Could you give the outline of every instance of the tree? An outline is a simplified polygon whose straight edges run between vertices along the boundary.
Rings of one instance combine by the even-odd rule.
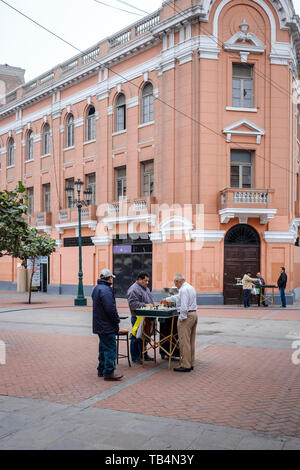
[[[27,265],[27,260],[31,260],[32,264],[32,270],[30,278],[28,303],[31,304],[32,281],[34,273],[36,261],[37,258],[43,256],[49,256],[55,251],[56,247],[56,241],[45,235],[40,235],[35,228],[29,227],[28,233],[26,235],[25,239],[23,239],[19,247],[18,252],[15,257],[19,258],[22,262],[22,264],[26,269]]]
[[[34,228],[30,226],[24,217],[27,215],[28,207],[27,202],[26,189],[20,180],[15,190],[11,191],[0,191],[0,257],[7,255],[21,260],[24,267],[27,268],[27,260],[31,259],[33,267],[30,280],[29,295],[28,303],[31,303],[31,291],[32,281],[36,259],[41,256],[48,256],[57,249],[55,240],[41,234]]]
[[[27,236],[30,228],[24,216],[28,212],[27,198],[23,184],[19,181],[17,188],[12,191],[0,191],[0,257],[7,255],[17,257],[18,252],[21,245]]]

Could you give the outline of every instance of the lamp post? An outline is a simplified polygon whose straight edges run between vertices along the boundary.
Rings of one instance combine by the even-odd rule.
[[[82,192],[86,200],[81,200],[81,193],[82,187],[84,183],[79,179],[74,183],[77,194],[77,198],[74,198],[74,186],[69,186],[65,188],[66,193],[69,203],[69,207],[71,202],[78,208],[78,230],[79,252],[79,261],[78,284],[78,291],[77,296],[74,300],[74,306],[87,306],[87,300],[84,296],[83,286],[82,257],[82,249],[81,226],[81,210],[83,206],[89,206],[91,201],[92,195],[92,190],[88,188]]]

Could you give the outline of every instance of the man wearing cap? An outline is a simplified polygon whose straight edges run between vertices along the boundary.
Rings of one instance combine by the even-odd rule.
[[[253,283],[257,281],[258,281],[258,279],[250,277],[252,273],[251,273],[250,269],[249,271],[247,271],[242,280],[244,297],[244,308],[246,308],[250,307],[250,303],[251,291],[253,287]]]
[[[117,310],[114,294],[112,288],[112,284],[114,276],[109,269],[103,269],[97,284],[92,293],[93,307],[93,333],[98,334],[99,338],[98,375],[100,377],[104,377],[104,380],[110,380],[114,381],[119,380],[124,376],[122,375],[114,373],[117,353],[116,340],[116,334],[118,333],[120,320]]]

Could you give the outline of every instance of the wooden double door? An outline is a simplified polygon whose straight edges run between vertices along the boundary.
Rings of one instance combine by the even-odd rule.
[[[255,278],[256,273],[260,271],[260,240],[256,230],[246,224],[239,224],[231,228],[225,238],[224,251],[224,288],[223,292],[224,298],[224,304],[239,304],[241,297],[241,289],[233,287],[236,282],[236,278],[243,278],[246,271],[250,270]]]

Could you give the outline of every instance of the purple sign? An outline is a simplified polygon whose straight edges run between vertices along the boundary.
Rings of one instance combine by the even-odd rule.
[[[116,254],[130,254],[132,251],[132,246],[130,245],[118,245],[113,247],[113,253]]]

